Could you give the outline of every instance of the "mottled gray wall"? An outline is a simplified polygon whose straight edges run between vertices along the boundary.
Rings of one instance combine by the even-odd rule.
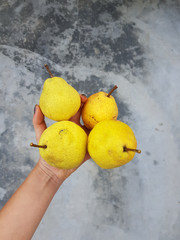
[[[109,170],[104,170],[100,168],[91,160],[87,162],[65,182],[58,192],[43,219],[33,239],[44,240],[55,240],[59,239],[68,240],[110,240],[176,240],[180,239],[180,114],[180,1],[153,0],[149,1],[111,0],[38,0],[1,0],[0,7],[0,207],[2,207],[25,178],[38,160],[38,150],[29,148],[29,143],[35,140],[32,122],[34,104],[38,103],[44,80],[49,76],[43,66],[47,62],[55,75],[62,76],[80,92],[89,95],[100,90],[107,91],[116,83],[119,87],[114,95],[118,103],[119,111],[119,119],[130,125],[136,134],[138,146],[142,151],[142,155],[136,155],[132,162],[120,168]],[[48,125],[53,122],[47,120]]]

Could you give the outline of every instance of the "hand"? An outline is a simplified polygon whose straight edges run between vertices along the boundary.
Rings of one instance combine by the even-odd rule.
[[[38,163],[41,169],[46,173],[51,175],[54,179],[56,181],[60,180],[63,181],[73,173],[79,166],[76,168],[67,170],[63,169],[59,169],[49,165],[41,156]],[[42,133],[47,127],[44,118],[44,116],[38,104],[35,107],[35,113],[33,117],[33,123],[36,136],[36,139],[37,143],[38,143]],[[82,108],[87,99],[86,96],[82,95],[80,95],[81,99],[81,105],[79,110],[78,111],[70,120],[78,125],[85,131],[87,135],[89,134],[89,130],[84,126],[82,126],[80,122],[80,118],[82,110]],[[81,164],[85,162],[86,160],[91,159],[87,151],[85,157]]]

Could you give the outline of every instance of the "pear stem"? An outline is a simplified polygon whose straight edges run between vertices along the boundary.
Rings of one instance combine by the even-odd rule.
[[[51,78],[53,78],[54,77],[51,71],[50,70],[48,65],[46,64],[44,65],[48,72]]]
[[[141,150],[128,148],[125,146],[124,147],[124,151],[133,151],[140,154],[141,152]]]
[[[108,94],[107,97],[111,97],[110,96],[114,90],[118,88],[118,87],[119,86],[115,85]]]
[[[30,143],[30,146],[33,147],[42,148],[46,149],[48,147],[45,145],[39,145],[32,143]]]

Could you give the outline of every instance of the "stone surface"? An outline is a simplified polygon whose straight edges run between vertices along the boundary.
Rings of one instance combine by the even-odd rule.
[[[40,240],[74,239],[81,240],[117,239],[130,240],[175,240],[180,238],[180,176],[179,172],[180,164],[180,131],[179,127],[180,115],[179,101],[180,75],[180,4],[178,0],[168,1],[157,0],[151,1],[111,0],[107,1],[97,0],[65,0],[61,1],[53,0],[26,1],[14,0],[1,0],[0,7],[0,177],[0,206],[2,207],[25,178],[38,160],[38,151],[29,147],[29,143],[35,140],[32,122],[34,104],[38,103],[44,80],[49,76],[42,65],[48,63],[54,75],[60,75],[80,92],[88,96],[100,90],[107,91],[116,83],[119,87],[114,94],[117,101],[119,110],[119,119],[130,125],[134,131],[138,142],[138,146],[142,151],[142,155],[136,155],[132,162],[120,168],[109,170],[104,170],[100,168],[91,160],[87,162],[65,182],[54,198],[33,238]],[[53,123],[47,119],[48,125]]]

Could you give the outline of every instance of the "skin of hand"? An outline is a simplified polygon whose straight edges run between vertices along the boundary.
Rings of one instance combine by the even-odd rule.
[[[56,182],[60,181],[62,182],[72,174],[79,166],[76,168],[67,170],[63,169],[59,169],[49,165],[40,155],[40,158],[38,164],[42,171],[46,173],[52,177]],[[34,130],[35,130],[36,138],[37,143],[38,143],[42,133],[47,127],[45,122],[45,118],[39,106],[40,105],[35,105],[33,120]],[[85,131],[88,136],[89,132],[89,131],[85,126],[81,125],[80,120],[82,109],[87,99],[87,98],[84,94],[80,95],[81,99],[81,105],[79,110],[78,111],[70,120],[78,125]],[[85,157],[81,165],[90,158],[90,157],[87,151]]]

